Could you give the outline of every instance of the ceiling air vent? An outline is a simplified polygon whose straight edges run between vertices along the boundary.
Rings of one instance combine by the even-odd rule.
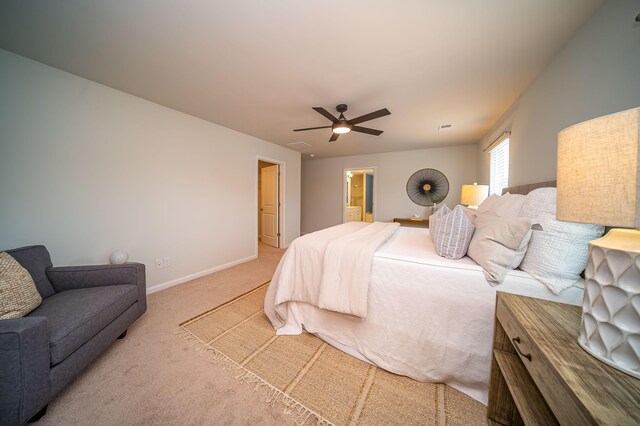
[[[451,128],[453,126],[450,124],[443,124],[439,126],[438,131],[447,130]]]
[[[300,150],[304,150],[313,146],[305,142],[300,141],[298,142],[287,143],[287,146],[291,147],[293,149]]]

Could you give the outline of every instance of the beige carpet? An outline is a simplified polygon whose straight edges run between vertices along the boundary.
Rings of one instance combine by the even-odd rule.
[[[58,426],[89,425],[105,426],[138,425],[294,425],[292,418],[282,413],[282,407],[270,407],[251,386],[242,385],[219,366],[211,363],[208,357],[195,355],[188,343],[174,335],[176,325],[252,289],[270,279],[283,252],[261,244],[258,259],[149,295],[147,312],[129,328],[127,338],[116,342],[57,397],[51,402],[47,414],[33,426]]]
[[[267,288],[266,284],[233,300],[181,324],[180,334],[187,339],[196,342],[196,348],[209,354],[215,362],[222,363],[241,381],[254,384],[257,390],[262,390],[268,402],[283,404],[286,413],[292,414],[298,424],[372,425],[423,425],[427,424],[456,425],[486,424],[484,418],[486,410],[482,404],[446,385],[420,382],[393,374],[354,358],[334,348],[315,336],[306,333],[299,336],[277,336],[263,310],[263,302]]]
[[[35,426],[84,425],[112,426],[120,425],[294,425],[292,417],[284,414],[281,406],[266,404],[262,393],[253,391],[253,386],[241,384],[219,364],[211,363],[210,357],[196,355],[188,343],[173,334],[178,324],[253,289],[271,278],[283,251],[260,244],[258,259],[149,295],[147,313],[130,327],[126,338],[117,341],[51,402],[47,413]]]

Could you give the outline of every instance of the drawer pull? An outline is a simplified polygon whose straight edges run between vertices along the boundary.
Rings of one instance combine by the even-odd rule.
[[[518,354],[522,355],[520,356],[527,358],[531,363],[532,358],[531,354],[523,354],[518,345],[521,341],[522,340],[518,337],[514,337],[516,338],[512,338],[513,345],[515,348]]]

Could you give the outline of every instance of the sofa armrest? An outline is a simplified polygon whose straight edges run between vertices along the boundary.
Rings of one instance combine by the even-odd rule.
[[[136,285],[138,288],[138,302],[140,309],[140,315],[146,311],[146,286],[145,265],[133,262],[119,265],[99,265],[56,267],[48,268],[46,273],[56,292],[75,289],[104,286],[119,285]]]
[[[25,423],[48,403],[50,388],[49,374],[50,364],[49,342],[46,317],[28,317],[24,318],[0,320],[0,376],[0,425],[19,425]]]

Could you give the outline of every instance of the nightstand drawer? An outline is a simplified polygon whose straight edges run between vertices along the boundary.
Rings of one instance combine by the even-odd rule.
[[[552,424],[557,422],[563,425],[640,425],[640,380],[607,365],[584,351],[578,344],[582,311],[580,307],[497,291],[497,298],[490,386],[487,413],[490,424],[515,425]],[[516,355],[516,346],[524,355],[531,355],[531,361],[523,355]],[[520,337],[520,342],[515,345],[512,338]]]
[[[535,348],[531,343],[524,331],[506,308],[501,300],[498,299],[496,310],[496,316],[510,340],[519,356],[531,375],[534,373],[529,369],[532,364],[540,362],[540,357],[536,353],[534,357]]]
[[[548,386],[552,388],[557,385],[553,382],[553,378],[549,376],[549,372],[545,364],[542,356],[538,351],[536,346],[531,342],[518,321],[513,317],[502,301],[499,298],[496,308],[496,315],[515,350],[527,371],[542,393],[548,399],[551,395],[546,391]],[[551,406],[553,401],[547,401]]]
[[[531,341],[529,334],[524,332],[523,323],[528,321],[536,322],[536,318],[515,318],[510,310],[499,296],[496,307],[496,317],[531,378],[548,405],[554,413],[557,419],[561,424],[580,425],[593,424],[593,420],[586,416],[582,407],[578,406],[572,398],[568,396],[565,390],[566,384],[559,381],[550,367],[548,358],[542,354],[537,344]]]

